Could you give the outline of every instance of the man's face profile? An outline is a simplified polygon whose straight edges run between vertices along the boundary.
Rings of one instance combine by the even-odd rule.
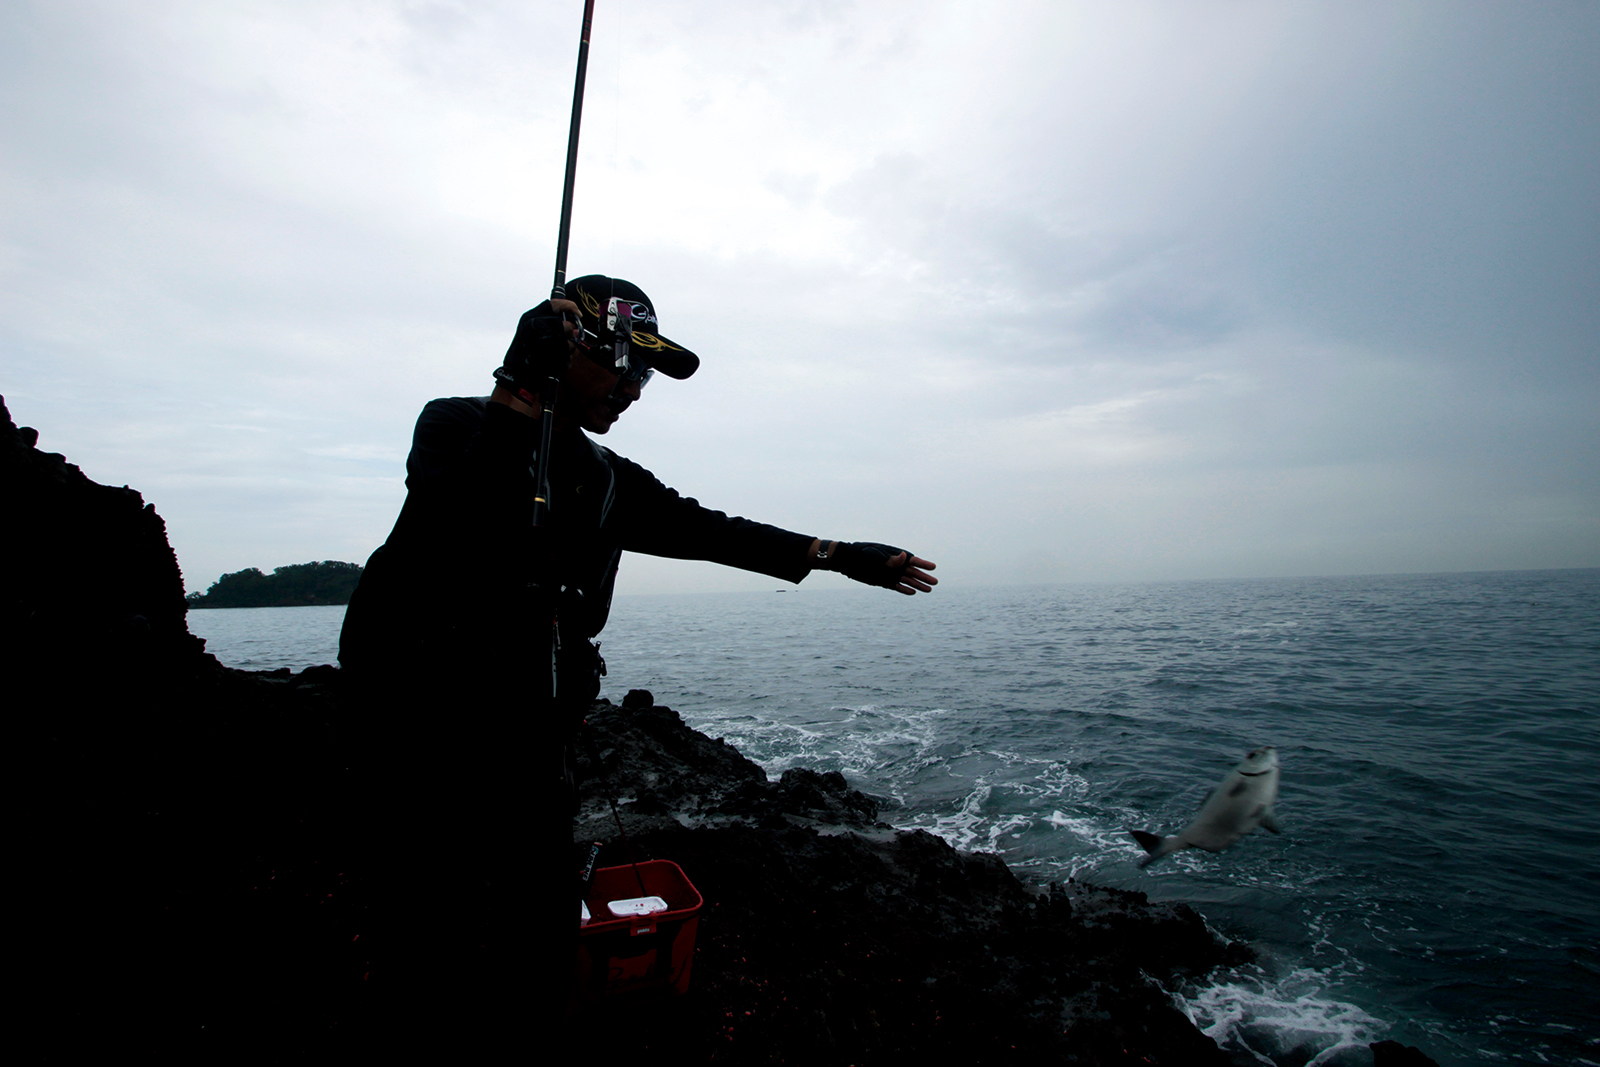
[[[578,423],[583,429],[596,434],[606,434],[623,411],[641,396],[640,382],[626,380],[600,364],[593,356],[580,353],[573,358],[562,382],[559,404],[565,415]],[[604,360],[611,353],[607,347],[592,350],[594,355]]]

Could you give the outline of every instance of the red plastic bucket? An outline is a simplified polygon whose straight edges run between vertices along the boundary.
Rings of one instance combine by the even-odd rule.
[[[579,929],[578,986],[581,997],[590,1002],[618,995],[654,992],[684,993],[688,990],[699,914],[704,900],[676,863],[666,860],[649,860],[633,865],[597,869],[585,902],[593,919]],[[642,896],[658,896],[667,903],[667,911],[644,916],[612,917],[607,902]],[[644,882],[644,893],[640,894],[639,880]]]

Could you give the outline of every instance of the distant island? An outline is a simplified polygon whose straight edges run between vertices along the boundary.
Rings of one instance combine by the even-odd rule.
[[[321,561],[277,567],[269,576],[256,567],[225,574],[204,593],[190,593],[185,599],[188,608],[229,608],[334,605],[347,605],[364,569],[360,564],[337,561]]]

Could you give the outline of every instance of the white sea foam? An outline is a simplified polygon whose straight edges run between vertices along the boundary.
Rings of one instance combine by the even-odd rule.
[[[953,847],[964,850],[975,850],[981,847],[979,842],[987,836],[983,831],[984,818],[983,807],[990,797],[992,790],[985,780],[979,779],[972,790],[963,798],[959,810],[953,814],[945,815],[935,814],[915,821],[911,828],[926,829],[945,840]]]
[[[1345,1049],[1363,1050],[1386,1031],[1389,1025],[1355,1005],[1327,995],[1325,973],[1304,967],[1277,978],[1258,975],[1189,990],[1173,999],[1195,1025],[1226,1050],[1247,1054],[1265,1066],[1289,1059],[1314,1067],[1328,1067],[1342,1061]]]
[[[928,830],[960,849],[992,851],[1004,855],[1013,852],[1031,831],[1047,827],[1056,832],[1069,820],[1081,838],[1104,830],[1094,819],[1071,819],[1060,808],[1082,802],[1088,790],[1088,781],[1063,759],[1048,759],[1007,750],[964,750],[959,756],[976,758],[987,770],[972,780],[972,786],[961,798],[954,811],[924,811],[902,824],[902,828]],[[949,762],[948,756],[930,748],[917,769],[936,767]],[[1035,867],[1042,861],[1036,856],[1007,857],[1014,866]]]
[[[730,742],[774,779],[794,767],[841,771],[852,783],[873,782],[874,791],[888,791],[897,802],[905,802],[904,779],[918,771],[948,763],[952,757],[941,740],[938,721],[949,714],[945,709],[886,709],[874,704],[832,707],[824,714],[806,721],[779,720],[755,714],[746,709],[710,709],[686,718],[690,726]],[[885,773],[893,764],[898,773]]]

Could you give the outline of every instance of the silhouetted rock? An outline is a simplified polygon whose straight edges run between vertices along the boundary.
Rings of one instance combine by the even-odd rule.
[[[5,567],[0,643],[8,660],[32,667],[28,674],[52,673],[64,679],[90,671],[146,671],[179,667],[199,657],[204,644],[187,633],[182,578],[162,520],[135,490],[97,485],[60,454],[39,451],[37,430],[17,428],[0,397],[0,492],[5,518],[0,523],[0,555]]]

